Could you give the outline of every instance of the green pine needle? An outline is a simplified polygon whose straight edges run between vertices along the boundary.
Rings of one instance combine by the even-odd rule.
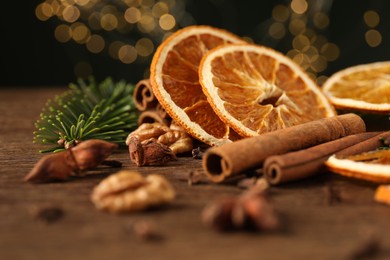
[[[34,142],[52,146],[39,152],[58,152],[82,140],[95,139],[100,139],[105,140],[123,145],[128,134],[137,127],[138,114],[134,104],[132,96],[135,85],[128,84],[123,81],[115,83],[109,77],[98,85],[92,77],[88,81],[78,80],[77,84],[69,84],[70,89],[61,95],[57,96],[54,100],[48,100],[40,115],[40,119],[35,124],[37,130],[34,133]]]

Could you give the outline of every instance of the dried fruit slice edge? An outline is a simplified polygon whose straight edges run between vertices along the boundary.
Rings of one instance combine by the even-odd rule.
[[[245,42],[239,37],[224,30],[215,28],[208,26],[190,26],[176,32],[162,43],[157,50],[153,58],[151,68],[151,81],[154,93],[161,104],[165,109],[169,115],[189,133],[207,144],[218,146],[233,141],[228,138],[238,138],[238,134],[237,134],[220,120],[220,119],[216,114],[212,120],[213,121],[220,121],[219,128],[223,128],[226,134],[221,138],[217,138],[203,129],[198,123],[193,121],[188,114],[191,109],[190,107],[183,109],[178,106],[173,100],[170,94],[162,87],[157,87],[163,85],[163,77],[162,72],[164,64],[161,60],[165,60],[171,50],[182,40],[193,35],[202,34],[209,34],[218,36],[226,41],[233,42]],[[199,81],[197,81],[201,92],[201,87]],[[207,109],[208,103],[203,105]],[[202,100],[198,100],[197,102],[202,102]],[[203,100],[207,100],[205,96]],[[194,64],[197,66],[200,64]]]
[[[233,128],[240,134],[244,136],[255,136],[260,133],[243,125],[244,124],[229,113],[225,113],[226,110],[225,103],[220,97],[218,92],[218,88],[214,87],[213,77],[207,76],[212,70],[211,63],[215,58],[226,53],[233,52],[237,50],[252,51],[256,53],[260,53],[272,58],[292,69],[297,75],[308,87],[312,91],[313,91],[326,111],[326,115],[323,117],[333,116],[336,114],[334,109],[320,89],[299,66],[284,55],[272,49],[263,46],[245,43],[247,44],[232,44],[220,46],[213,49],[207,53],[204,56],[199,67],[200,80],[204,92],[213,108],[222,120]]]
[[[390,183],[390,165],[369,163],[350,160],[351,159],[342,159],[338,158],[333,154],[325,163],[325,164],[332,172],[349,177],[357,178],[366,180],[378,183]]]
[[[390,111],[390,103],[383,103],[381,104],[369,102],[362,100],[355,99],[351,97],[347,97],[349,95],[348,90],[345,94],[345,97],[337,97],[332,89],[335,85],[346,77],[350,77],[349,78],[355,74],[361,73],[365,73],[369,75],[387,67],[389,68],[388,70],[390,71],[390,61],[385,61],[383,62],[378,62],[358,65],[349,67],[341,70],[335,73],[328,78],[323,85],[323,92],[336,107],[342,109],[354,109],[362,111],[369,112],[385,113]],[[390,80],[387,76],[374,80],[371,76],[372,87],[380,81],[387,81],[390,86]],[[355,88],[359,86],[357,86],[350,86]]]

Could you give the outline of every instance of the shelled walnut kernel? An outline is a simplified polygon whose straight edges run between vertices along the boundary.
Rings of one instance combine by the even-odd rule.
[[[191,137],[182,129],[174,125],[170,128],[163,124],[155,122],[156,123],[144,123],[141,125],[134,131],[129,134],[126,140],[126,144],[130,145],[131,141],[134,140],[134,137],[138,139],[141,143],[151,138],[156,139],[158,143],[162,144],[170,148],[175,155],[178,154],[192,151],[193,145]]]
[[[101,210],[116,213],[138,211],[144,210],[153,207],[161,206],[171,202],[175,196],[174,190],[170,183],[162,176],[153,174],[143,177],[139,172],[133,171],[128,171],[124,170],[110,176],[105,179],[95,187],[92,193],[91,198],[96,207]]]

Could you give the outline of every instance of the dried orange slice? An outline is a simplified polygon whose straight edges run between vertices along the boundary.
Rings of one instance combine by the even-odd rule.
[[[328,158],[325,164],[332,172],[349,177],[366,180],[379,183],[390,183],[390,150],[377,150],[379,151],[374,151],[346,157],[347,158],[339,158],[334,155]]]
[[[335,73],[324,83],[323,88],[324,93],[328,96],[330,100],[337,108],[344,109],[352,109],[366,112],[385,113],[390,112],[390,62],[375,62],[377,63],[364,64],[350,67]]]
[[[379,185],[376,190],[375,193],[374,200],[378,202],[383,203],[390,205],[390,185]]]
[[[210,106],[199,82],[198,71],[199,64],[204,54],[211,49],[217,46],[229,43],[245,42],[242,39],[226,31],[207,26],[190,26],[176,32],[163,42],[159,47],[153,57],[151,65],[151,74],[150,78],[154,94],[160,103],[165,109],[170,116],[190,134],[196,138],[210,145],[218,146],[241,138],[235,133],[222,121],[218,117]]]
[[[284,55],[272,49],[251,44],[232,44],[218,47],[210,51],[203,57],[199,70],[201,84],[210,104],[222,120],[243,136],[254,136],[262,133],[284,128],[314,120],[335,115],[335,111],[318,87],[300,67]]]

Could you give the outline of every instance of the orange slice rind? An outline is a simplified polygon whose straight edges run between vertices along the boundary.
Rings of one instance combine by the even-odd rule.
[[[151,74],[150,78],[154,94],[160,103],[171,117],[190,134],[194,137],[210,145],[217,146],[239,139],[241,137],[227,126],[215,113],[208,102],[206,97],[199,82],[198,69],[199,64],[203,55],[211,49],[222,44],[233,43],[244,43],[242,39],[226,31],[208,26],[190,26],[176,32],[164,41],[158,48],[153,57],[151,65]]]
[[[355,110],[367,112],[382,113],[386,113],[390,112],[390,61],[356,65],[339,71],[332,75],[323,85],[323,91],[329,99],[337,108]]]
[[[222,120],[242,136],[255,136],[263,133],[280,129],[322,118],[334,116],[335,110],[312,79],[296,64],[286,56],[272,49],[252,44],[230,44],[217,47],[206,53],[202,60],[199,68],[200,82],[209,102],[214,110]]]
[[[335,173],[348,177],[365,180],[377,183],[390,183],[390,165],[381,163],[374,163],[367,161],[356,161],[352,159],[346,158],[338,158],[334,155],[331,155],[325,163],[325,164],[329,170]]]
[[[374,199],[377,203],[378,202],[390,205],[390,185],[379,185],[376,190],[375,193]]]

